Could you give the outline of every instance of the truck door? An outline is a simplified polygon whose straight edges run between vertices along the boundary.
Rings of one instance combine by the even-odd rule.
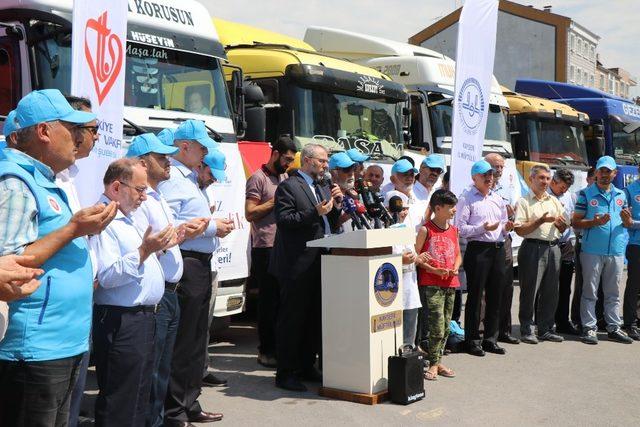
[[[16,106],[22,95],[22,81],[20,49],[20,37],[12,27],[0,27],[0,115],[5,115]]]
[[[410,128],[411,136],[409,144],[410,148],[416,150],[420,151],[424,149],[429,152],[432,152],[431,140],[432,142],[431,132],[428,119],[426,104],[426,97],[420,93],[410,93],[411,124]]]

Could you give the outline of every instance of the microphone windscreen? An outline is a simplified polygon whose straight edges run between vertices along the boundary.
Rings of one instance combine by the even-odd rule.
[[[324,183],[330,186],[332,185],[332,178],[331,174],[328,170],[324,172],[323,179]]]
[[[398,196],[392,196],[389,200],[388,205],[389,203],[389,211],[392,213],[398,213],[402,212],[403,208],[403,203],[402,199]]]

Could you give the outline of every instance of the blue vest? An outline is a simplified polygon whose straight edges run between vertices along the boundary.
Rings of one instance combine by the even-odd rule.
[[[624,255],[628,238],[627,229],[623,226],[620,214],[621,210],[627,206],[627,200],[624,192],[611,184],[611,190],[608,194],[601,191],[595,183],[580,191],[586,198],[586,210],[584,219],[593,219],[596,214],[604,215],[608,213],[611,219],[605,224],[589,228],[584,230],[582,241],[582,251],[589,254],[600,255],[619,256]]]
[[[624,190],[626,194],[629,206],[630,206],[633,220],[637,221],[640,220],[640,181],[636,180],[627,186]],[[629,244],[640,245],[640,229],[628,229],[629,237]]]
[[[0,360],[46,361],[74,356],[87,351],[92,311],[92,271],[86,239],[81,237],[73,240],[48,259],[41,267],[46,273],[39,278],[41,284],[35,293],[28,297],[9,303],[9,313],[8,328],[5,337],[0,343]],[[37,203],[38,240],[66,225],[72,216],[65,194],[55,183],[44,175],[25,157],[4,149],[0,154],[0,177],[12,176],[21,179],[30,189]]]

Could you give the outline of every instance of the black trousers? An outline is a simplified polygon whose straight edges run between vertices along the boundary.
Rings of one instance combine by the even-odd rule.
[[[80,362],[84,353],[76,356],[60,359],[45,361],[0,361],[0,426],[27,426],[32,427],[67,426],[69,415],[70,396],[76,381]]]
[[[189,251],[182,251],[184,266],[184,272],[177,291],[180,309],[180,317],[171,366],[171,375],[165,403],[165,420],[187,421],[189,417],[200,413],[202,409],[198,401],[201,390],[207,342],[209,324],[208,319],[209,307],[212,291],[211,255]]]
[[[321,279],[320,256],[306,272],[296,279],[279,278],[280,290],[280,307],[278,312],[277,333],[277,378],[284,378],[300,374],[312,368],[315,362],[316,355],[321,354]]]
[[[504,249],[505,251],[505,275],[504,284],[502,292],[502,296],[500,301],[499,318],[499,335],[510,335],[512,332],[512,322],[511,311],[514,289],[513,280],[514,282],[514,271],[512,249],[512,240],[510,236],[506,236]]]
[[[466,346],[480,345],[482,340],[479,331],[481,304],[483,292],[485,293],[486,306],[484,320],[484,331],[483,340],[496,343],[498,335],[498,322],[500,305],[505,279],[505,254],[504,245],[472,241],[468,243],[463,262],[467,278],[467,298],[465,308],[465,320],[464,324],[465,336],[465,342]]]
[[[627,246],[626,253],[628,273],[623,304],[623,322],[625,327],[633,326],[637,326],[638,294],[640,290],[640,245],[630,245]]]
[[[97,382],[99,387],[99,392],[95,405],[95,426],[144,426],[149,406],[154,357],[155,313],[153,308],[107,306],[109,305],[95,305],[93,316],[93,343]]]
[[[571,295],[571,289],[575,266],[574,260],[562,260],[561,262],[559,276],[559,283],[558,304],[556,309],[555,318],[556,326],[565,326],[568,324],[570,317]]]
[[[276,328],[280,296],[277,279],[268,272],[268,266],[272,248],[252,248],[251,255],[251,266],[250,279],[259,290],[258,301],[258,315],[259,353],[269,356],[275,356],[276,352]]]

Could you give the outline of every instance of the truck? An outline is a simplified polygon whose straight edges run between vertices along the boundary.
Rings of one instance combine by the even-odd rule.
[[[509,115],[510,131],[514,153],[518,170],[522,176],[528,176],[530,167],[537,163],[545,163],[553,169],[564,168],[571,170],[576,178],[572,190],[577,190],[583,187],[586,180],[586,174],[589,167],[586,141],[584,133],[584,127],[589,121],[589,115],[580,112],[568,105],[541,98],[517,93],[503,87],[503,92],[509,104]]]
[[[299,148],[312,142],[323,144],[331,152],[356,148],[377,161],[390,163],[402,155],[408,110],[406,109],[407,93],[403,85],[393,81],[384,74],[371,68],[328,56],[318,52],[310,45],[300,40],[277,33],[215,18],[214,22],[229,60],[241,67],[245,78],[252,85],[245,87],[246,139],[274,142],[280,135],[289,134]]]
[[[455,61],[440,53],[418,46],[344,30],[324,27],[312,26],[306,30],[304,40],[320,52],[332,56],[349,60],[377,70],[387,75],[396,82],[404,85],[409,92],[410,124],[410,133],[406,152],[420,162],[425,154],[436,153],[443,154],[449,165],[452,141],[453,103],[455,76]],[[497,81],[494,76],[489,97],[489,113],[485,135],[484,153],[497,152],[508,159],[507,169],[513,174],[515,170],[510,139],[507,127],[507,114],[508,104]]]
[[[531,79],[518,79],[515,85],[516,92],[547,98],[572,107],[587,114],[589,119],[584,128],[589,164],[593,166],[601,155],[608,155],[614,158],[618,166],[618,173],[613,184],[621,189],[638,177],[638,165],[640,161],[640,107],[626,99],[618,97],[596,89],[566,83]]]
[[[242,109],[241,71],[236,68],[231,70],[233,84],[226,88],[223,67],[230,67],[207,10],[203,5],[193,0],[176,2],[169,0],[129,1],[128,5],[125,72],[124,141],[125,147],[135,135],[146,131],[155,132],[168,127],[174,128],[187,118],[200,120],[222,137],[221,149],[227,156],[227,181],[213,185],[209,194],[217,215],[233,219],[237,230],[224,239],[212,262],[219,273],[220,287],[216,303],[216,316],[225,316],[242,311],[245,299],[244,284],[248,275],[247,249],[250,230],[244,216],[244,191],[246,178],[238,142],[238,131],[242,131],[243,114]],[[71,83],[72,0],[1,0],[0,8],[0,114],[5,115],[31,90],[54,88],[69,94]],[[195,91],[201,95],[204,107],[190,113],[189,98]],[[164,10],[176,13],[155,13]]]

